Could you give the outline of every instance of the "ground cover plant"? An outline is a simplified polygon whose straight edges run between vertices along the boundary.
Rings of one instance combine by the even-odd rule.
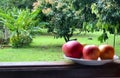
[[[61,49],[62,45],[65,43],[64,39],[55,39],[52,35],[48,35],[46,34],[44,35],[38,36],[34,38],[33,39],[33,43],[32,41],[31,46],[22,48],[14,48],[8,47],[4,48],[6,47],[0,49],[0,62],[12,62],[27,61],[61,61],[66,60],[63,57],[63,53]],[[82,32],[81,34],[77,34],[72,37],[73,38],[77,38],[79,42],[81,42],[83,44],[93,44],[97,45],[104,44],[108,44],[113,45],[113,35],[110,35],[109,33],[109,38],[106,42],[102,43],[101,44],[98,40],[98,36],[102,33],[101,32],[87,33]],[[119,41],[120,36],[115,37],[117,38],[116,43],[115,52],[119,57],[120,55],[119,50],[120,52],[119,44],[120,46],[120,39]]]

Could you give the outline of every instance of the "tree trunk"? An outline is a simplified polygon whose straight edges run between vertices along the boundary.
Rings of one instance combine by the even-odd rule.
[[[9,30],[7,27],[5,27],[4,32],[4,39],[7,40],[8,39],[10,35]]]
[[[114,37],[113,46],[115,49],[115,44],[116,36],[115,38],[116,34],[114,32]]]
[[[69,37],[65,36],[64,37],[65,42],[68,42],[69,41]]]
[[[117,28],[115,26],[114,31],[114,35],[113,46],[115,49],[116,38]]]

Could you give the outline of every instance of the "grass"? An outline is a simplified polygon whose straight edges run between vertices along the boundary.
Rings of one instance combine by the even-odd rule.
[[[61,50],[62,45],[66,42],[64,42],[64,39],[60,38],[62,39],[54,39],[54,37],[49,35],[50,36],[46,35],[40,35],[42,36],[35,37],[33,41],[33,42],[30,47],[22,48],[15,49],[11,48],[4,48],[0,49],[0,62],[12,62],[27,61],[60,61],[64,60],[62,51]],[[113,43],[113,35],[110,35],[109,33],[109,40],[108,38],[107,42],[103,43],[100,43],[97,39],[100,34],[100,32],[97,32],[93,33],[87,33],[86,35],[83,33],[73,36],[72,38],[77,38],[80,43],[85,44],[96,44],[94,45],[107,44],[105,43],[112,45]],[[116,45],[115,50],[117,55],[120,56],[120,51],[119,53],[120,49],[119,47],[120,45],[120,36],[117,36],[116,39]],[[93,39],[91,40],[87,39],[90,37]]]
[[[1,63],[3,61],[58,61],[63,60],[63,55],[61,49],[61,45],[63,44],[64,40],[60,39],[54,39],[53,36],[42,36],[34,38],[33,42],[30,47],[16,49],[10,48],[6,48],[0,49],[0,59]]]

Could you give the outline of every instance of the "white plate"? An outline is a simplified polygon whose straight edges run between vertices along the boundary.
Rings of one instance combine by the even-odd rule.
[[[68,57],[64,55],[64,58],[71,60],[76,63],[86,65],[102,65],[107,63],[114,62],[114,60],[118,60],[120,58],[116,55],[114,55],[114,59],[112,60],[101,60],[99,57],[98,60],[87,60],[80,58],[82,59]]]

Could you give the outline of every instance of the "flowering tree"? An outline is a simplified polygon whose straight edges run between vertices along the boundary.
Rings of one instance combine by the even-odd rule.
[[[51,32],[55,34],[55,38],[61,38],[63,37],[66,42],[72,39],[69,39],[72,37],[76,27],[80,25],[79,22],[80,18],[77,16],[79,16],[75,10],[72,3],[72,0],[41,0],[43,1],[39,0],[37,2],[32,5],[34,5],[34,9],[38,8],[38,7],[42,9],[43,16],[43,20],[49,23],[49,25],[47,25],[48,31],[49,32]]]

